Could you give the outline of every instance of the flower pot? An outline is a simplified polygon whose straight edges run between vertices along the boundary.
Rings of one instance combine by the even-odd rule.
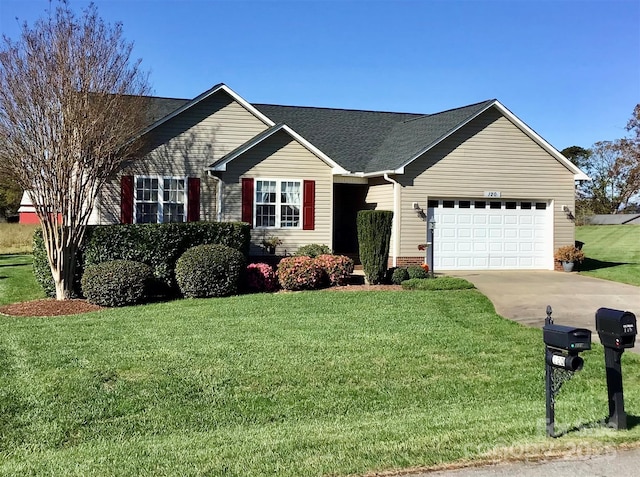
[[[563,270],[566,272],[572,272],[574,267],[574,262],[564,262],[564,261],[562,262]]]
[[[267,249],[269,254],[273,255],[275,254],[276,248],[275,246],[268,246]]]

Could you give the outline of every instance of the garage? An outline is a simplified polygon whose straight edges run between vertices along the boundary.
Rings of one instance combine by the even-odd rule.
[[[553,269],[552,252],[553,243],[552,208],[549,202],[537,200],[506,200],[486,199],[441,199],[428,201],[428,217],[435,220],[434,247],[433,251],[436,270],[529,269]]]

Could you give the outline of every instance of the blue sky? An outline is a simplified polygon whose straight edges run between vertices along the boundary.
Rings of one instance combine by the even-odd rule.
[[[640,97],[640,0],[577,1],[481,0],[420,1],[416,0],[305,0],[291,1],[269,0],[96,0],[99,13],[108,22],[122,21],[126,38],[135,43],[134,56],[142,58],[157,96],[191,98],[222,81],[250,102],[426,113],[430,113],[496,98],[558,149],[573,145],[588,147],[597,141],[623,137],[625,125]],[[30,23],[48,9],[48,0],[0,0],[0,31],[13,39],[19,32],[17,17]],[[77,10],[89,4],[85,1],[71,0],[71,7]]]

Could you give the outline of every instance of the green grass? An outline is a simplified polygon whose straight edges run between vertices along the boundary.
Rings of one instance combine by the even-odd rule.
[[[0,305],[35,299],[44,297],[41,287],[37,283],[33,275],[32,259],[32,255],[0,255]]]
[[[544,370],[541,332],[507,321],[496,315],[490,302],[475,290],[338,293],[327,291],[254,295],[205,300],[185,300],[57,318],[0,318],[0,475],[67,475],[71,476],[149,475],[292,476],[345,475],[429,465],[490,455],[510,457],[561,448],[584,453],[607,445],[640,440],[640,358],[627,352],[623,357],[626,407],[632,429],[621,433],[599,427],[575,432],[571,428],[598,422],[607,412],[602,348],[585,353],[585,370],[564,386],[557,404],[557,426],[568,434],[552,441],[544,437]]]
[[[588,258],[580,266],[579,273],[599,278],[640,286],[640,225],[611,225],[609,226],[584,226],[576,227],[576,239],[585,243],[583,250]]]
[[[0,255],[5,254],[10,254],[31,253],[32,249],[33,235],[34,231],[39,225],[7,223],[0,223]]]
[[[401,285],[403,289],[410,290],[428,290],[432,291],[441,290],[455,290],[470,289],[475,288],[473,284],[464,279],[455,277],[438,277],[435,279],[431,278],[425,279],[416,278],[403,281]]]

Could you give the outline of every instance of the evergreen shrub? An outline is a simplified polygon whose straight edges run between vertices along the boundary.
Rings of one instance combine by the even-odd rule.
[[[189,298],[220,297],[237,293],[242,273],[245,266],[246,260],[243,254],[228,246],[216,244],[194,246],[183,253],[176,263],[175,276],[182,295]]]
[[[358,212],[357,217],[357,228],[360,258],[366,278],[372,284],[379,284],[384,282],[385,277],[388,266],[389,244],[390,242],[393,212],[380,210],[363,210]]]
[[[108,307],[118,307],[142,303],[148,299],[154,282],[153,270],[147,264],[125,260],[114,260],[105,262],[87,267],[81,279],[82,293],[90,303]]]
[[[308,244],[299,248],[294,255],[297,256],[305,256],[315,258],[321,255],[331,255],[332,253],[331,249],[327,245],[321,244]]]
[[[396,268],[393,272],[392,274],[391,281],[393,284],[399,285],[404,281],[409,279],[409,273],[407,269],[405,268]]]

